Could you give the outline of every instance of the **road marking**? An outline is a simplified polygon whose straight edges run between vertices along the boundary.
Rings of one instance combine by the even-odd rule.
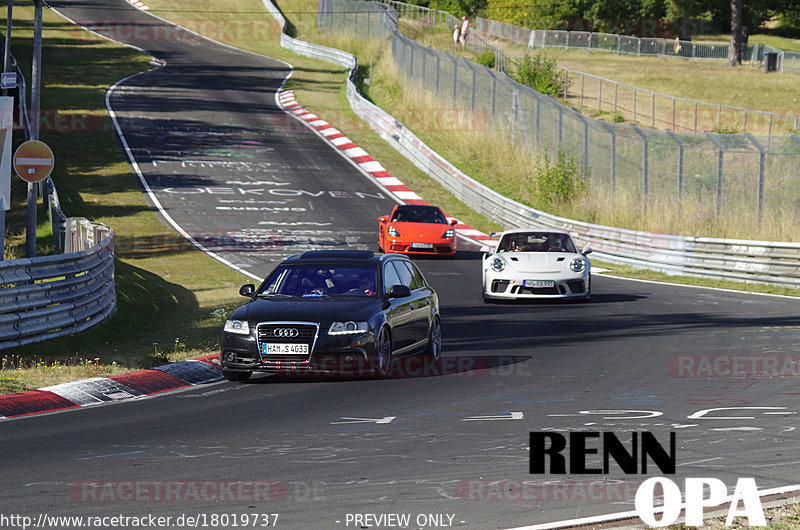
[[[511,412],[503,415],[472,416],[460,421],[483,421],[506,420],[519,420],[524,418],[524,412]]]
[[[638,419],[658,417],[663,415],[663,412],[646,410],[583,410],[575,414],[550,414],[549,417],[571,417],[585,415],[604,415],[603,419],[609,420],[618,419]],[[635,416],[605,416],[610,414],[640,414]]]
[[[769,406],[765,407],[757,406],[751,407],[729,407],[706,409],[698,411],[687,417],[689,419],[709,419],[732,420],[748,420],[755,419],[754,416],[722,417],[706,416],[711,412],[731,410],[785,410],[787,407],[773,407]]]
[[[678,465],[677,467],[685,466],[689,465],[693,465],[705,462],[722,459],[722,457],[712,457],[714,458],[709,458],[691,462],[687,462],[679,464]]]
[[[347,421],[331,422],[332,425],[339,424],[359,424],[364,423],[387,424],[392,423],[396,417],[392,416],[388,416],[383,418],[378,419],[364,418],[357,418],[345,417],[339,418]]]

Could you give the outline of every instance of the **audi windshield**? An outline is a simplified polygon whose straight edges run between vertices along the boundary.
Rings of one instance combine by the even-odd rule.
[[[377,269],[373,267],[368,267],[348,265],[338,265],[334,266],[314,264],[298,264],[300,265],[282,266],[275,270],[263,285],[258,294],[259,297],[270,296],[308,297],[347,296],[377,296]]]

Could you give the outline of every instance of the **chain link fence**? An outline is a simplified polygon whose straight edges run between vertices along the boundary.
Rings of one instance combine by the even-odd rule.
[[[759,134],[770,136],[774,134],[791,134],[799,132],[800,120],[797,116],[787,115],[726,105],[703,102],[668,95],[622,83],[569,68],[559,67],[564,73],[564,99],[581,107],[587,107],[602,112],[619,112],[625,119],[655,128],[686,132],[737,132]]]
[[[476,17],[475,26],[478,31],[489,37],[507,40],[529,48],[551,48],[593,50],[622,54],[658,56],[694,60],[728,60],[728,44],[721,42],[703,42],[656,38],[643,38],[605,33],[559,30],[535,30],[521,27],[508,23]],[[781,50],[763,44],[756,43],[747,45],[743,53],[744,60],[754,63],[762,63],[767,52],[777,54],[777,70],[800,71],[800,53]]]
[[[800,132],[800,119],[796,116],[698,101],[667,95],[621,83],[594,75],[559,66],[565,73],[563,86],[568,89],[561,96],[579,105],[596,109],[601,112],[619,112],[625,120],[636,122],[642,125],[684,132],[698,132],[707,131],[728,133],[777,134],[794,134]],[[523,56],[503,50],[491,43],[488,37],[514,41],[527,47],[596,50],[644,56],[674,57],[692,59],[727,60],[728,45],[724,43],[704,43],[654,38],[641,38],[612,34],[559,30],[532,30],[501,22],[475,17],[476,28],[467,44],[476,53],[493,52],[495,57],[495,69],[501,71],[514,70]],[[405,19],[415,24],[450,28],[460,21],[448,13],[394,0],[377,0],[393,8],[398,20]],[[753,64],[762,62],[765,53],[776,53],[782,69],[785,53],[789,65],[800,64],[800,54],[794,54],[760,44],[750,45],[745,55]],[[357,4],[349,9],[364,9]]]
[[[645,128],[629,124],[616,124],[590,118],[495,71],[444,51],[427,47],[406,37],[390,22],[392,57],[400,74],[422,87],[441,104],[480,113],[493,129],[535,154],[546,152],[552,161],[562,152],[573,158],[588,182],[590,194],[626,208],[639,208],[651,215],[685,209],[686,214],[710,218],[725,215],[735,223],[752,225],[753,232],[761,222],[779,222],[784,218],[795,219],[800,206],[800,135],[758,136],[751,134],[686,133]],[[353,16],[341,18],[344,10],[386,10],[382,4],[342,0],[320,0],[320,28],[354,33],[360,27]]]

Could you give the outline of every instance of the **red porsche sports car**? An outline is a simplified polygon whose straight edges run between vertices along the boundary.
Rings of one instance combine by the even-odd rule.
[[[453,257],[456,251],[455,232],[453,227],[457,222],[454,218],[449,224],[441,209],[435,206],[425,205],[396,205],[389,216],[383,216],[379,218],[379,237],[378,246],[382,252],[427,255],[436,255]]]

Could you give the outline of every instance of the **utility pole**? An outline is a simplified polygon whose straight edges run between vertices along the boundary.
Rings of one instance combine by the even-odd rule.
[[[31,140],[39,140],[40,116],[41,67],[43,0],[34,0],[35,6],[34,34],[32,66],[31,107]],[[27,192],[26,257],[31,258],[35,257],[36,251],[37,183],[28,183]]]
[[[4,48],[4,60],[3,73],[8,72],[10,67],[10,38],[12,27],[12,22],[13,0],[8,0],[7,11],[7,19]],[[6,227],[6,216],[5,212],[6,205],[0,205],[0,261],[4,260],[5,235]],[[7,97],[7,89],[2,89],[2,95]],[[0,178],[6,178],[6,175],[0,175]],[[10,142],[11,138],[5,140]],[[20,97],[22,97],[21,90]]]

